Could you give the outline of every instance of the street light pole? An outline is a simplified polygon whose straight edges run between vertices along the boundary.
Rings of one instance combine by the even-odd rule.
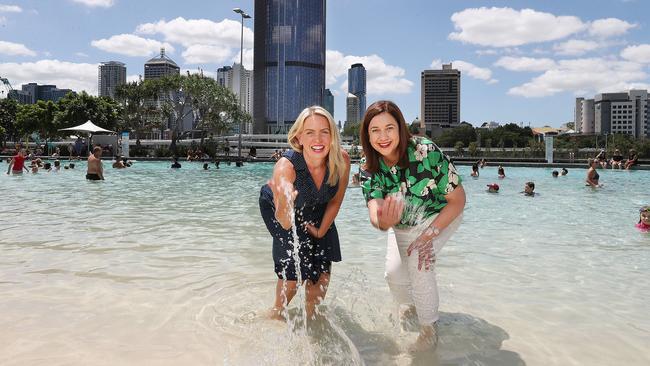
[[[244,19],[250,19],[251,17],[245,12],[239,8],[234,8],[233,11],[241,15],[241,26],[240,49],[239,88],[239,102],[240,108],[243,112],[243,107],[242,103],[243,99],[242,91],[243,73],[243,37]],[[238,158],[241,158],[242,142],[242,133],[243,125],[240,117],[239,125],[238,148]]]

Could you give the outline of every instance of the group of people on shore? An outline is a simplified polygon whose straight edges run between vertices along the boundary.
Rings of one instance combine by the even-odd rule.
[[[604,169],[608,168],[608,166],[614,169],[622,169],[629,170],[638,164],[638,154],[635,149],[630,149],[628,153],[628,158],[625,160],[619,149],[615,149],[611,159],[607,159],[606,151],[602,148],[595,158],[596,162]]]

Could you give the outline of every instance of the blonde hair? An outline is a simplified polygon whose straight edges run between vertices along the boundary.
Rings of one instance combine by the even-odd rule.
[[[329,151],[327,159],[328,160],[329,176],[327,183],[330,187],[336,185],[343,175],[346,169],[347,164],[343,156],[339,132],[336,126],[333,118],[327,110],[319,106],[312,106],[306,108],[300,113],[295,122],[290,129],[288,133],[288,142],[292,149],[298,152],[302,153],[303,149],[298,140],[298,135],[302,133],[306,119],[313,116],[318,115],[325,117],[329,123],[330,137],[330,142]]]

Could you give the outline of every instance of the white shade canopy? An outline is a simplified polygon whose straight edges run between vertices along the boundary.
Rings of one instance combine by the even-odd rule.
[[[73,127],[61,129],[58,130],[61,131],[75,131],[91,133],[117,133],[113,131],[107,130],[96,125],[89,120],[83,124]]]

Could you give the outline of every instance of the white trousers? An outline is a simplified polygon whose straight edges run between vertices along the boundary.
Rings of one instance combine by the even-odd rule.
[[[439,298],[435,270],[435,259],[429,270],[425,270],[423,265],[422,270],[418,270],[418,251],[411,252],[411,256],[407,256],[407,247],[428,227],[435,217],[435,216],[425,221],[422,225],[406,229],[394,229],[388,232],[388,239],[385,277],[396,304],[414,304],[421,325],[431,325],[439,319]],[[462,213],[433,240],[433,247],[434,256],[436,260],[439,252],[452,235],[458,228],[462,220]]]

